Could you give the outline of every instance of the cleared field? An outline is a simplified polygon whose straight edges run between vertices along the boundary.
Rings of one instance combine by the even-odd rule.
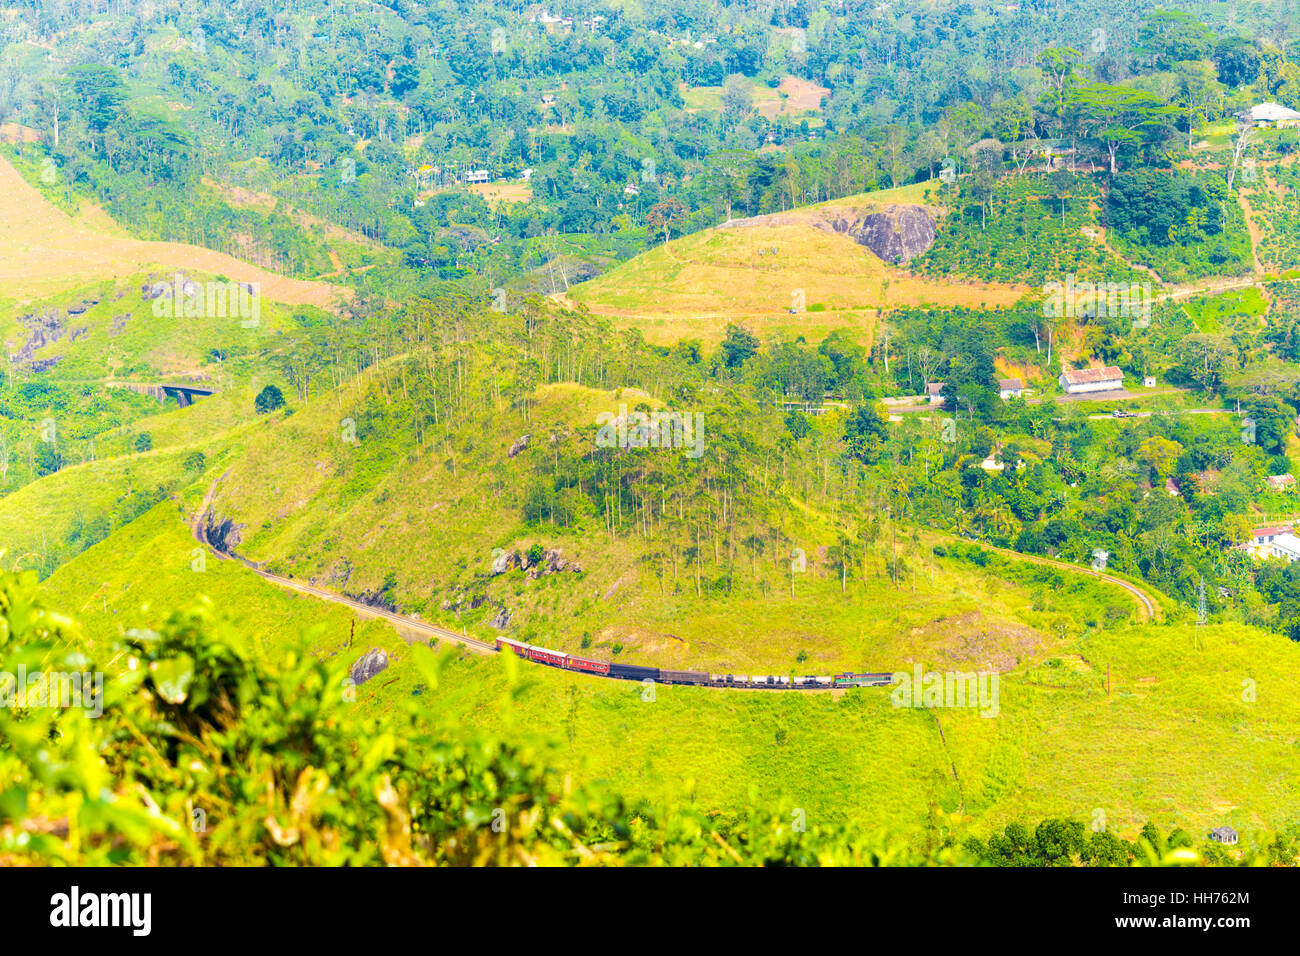
[[[570,291],[567,298],[594,311],[639,327],[651,341],[668,342],[691,336],[712,343],[720,340],[729,322],[747,320],[758,323],[763,331],[789,330],[818,340],[835,328],[852,327],[869,343],[878,310],[902,306],[970,307],[1004,307],[1012,305],[1028,290],[1019,286],[954,282],[916,277],[904,269],[888,265],[848,236],[826,232],[804,224],[712,229],[655,248]],[[834,208],[846,208],[847,200]]]
[[[36,189],[29,185],[8,161],[0,157],[0,292],[22,299],[52,294],[79,283],[110,278],[116,279],[157,268],[223,275],[234,281],[260,284],[260,295],[272,301],[329,308],[351,292],[342,287],[319,282],[290,279],[265,270],[228,255],[198,246],[179,243],[143,241],[113,234],[87,216],[74,219],[51,203]]]
[[[786,75],[776,89],[759,82],[752,83],[753,104],[755,112],[770,120],[803,117],[808,119],[811,126],[821,126],[819,115],[822,101],[831,91],[808,80]],[[723,86],[706,86],[692,87],[682,83],[681,90],[686,112],[716,111],[722,108]]]

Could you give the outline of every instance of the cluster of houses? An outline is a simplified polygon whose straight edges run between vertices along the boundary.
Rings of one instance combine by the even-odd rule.
[[[1094,368],[1074,369],[1064,368],[1057,381],[1065,395],[1075,395],[1124,391],[1124,372],[1114,365]],[[1024,383],[1019,378],[998,379],[999,396],[1003,401],[1020,397],[1025,393]],[[927,396],[930,404],[940,404],[942,399],[940,394],[945,383],[938,382],[927,385]],[[1155,388],[1158,382],[1154,376],[1143,376],[1142,385],[1146,388]]]
[[[1099,368],[1077,369],[1063,369],[1058,381],[1066,395],[1122,391],[1124,387],[1124,372],[1116,366],[1105,366]],[[1014,398],[1022,397],[1025,391],[1024,384],[1019,378],[1008,378],[997,381],[1000,398],[1004,401]],[[932,382],[926,386],[926,394],[929,404],[936,405],[942,403],[943,382]],[[1155,377],[1145,376],[1143,382],[1145,387],[1154,387],[1156,383]]]
[[[548,27],[573,27],[575,23],[573,17],[553,14],[548,8],[543,7],[532,12],[528,18],[530,23],[538,24]],[[595,15],[577,20],[577,25],[594,32],[606,18],[600,15]]]

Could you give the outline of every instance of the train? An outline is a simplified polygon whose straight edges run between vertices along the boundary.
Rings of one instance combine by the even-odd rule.
[[[742,689],[815,690],[860,687],[887,686],[893,683],[893,672],[843,673],[831,676],[817,675],[798,676],[717,674],[688,670],[680,670],[614,663],[586,658],[498,636],[494,644],[498,652],[508,651],[523,659],[548,666],[593,674],[604,677],[640,682],[649,681],[666,684]]]

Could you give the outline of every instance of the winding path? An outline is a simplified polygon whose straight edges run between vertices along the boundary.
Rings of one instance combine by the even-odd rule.
[[[270,573],[250,560],[223,550],[210,541],[206,532],[205,524],[217,486],[230,473],[228,469],[213,481],[191,522],[191,533],[196,540],[209,548],[220,560],[235,560],[247,567],[260,577],[279,586],[324,600],[346,606],[365,617],[375,617],[385,619],[400,629],[455,643],[477,653],[496,654],[495,644],[471,638],[455,631],[369,605],[355,599],[293,579]]]
[[[348,607],[361,616],[385,619],[399,630],[427,636],[431,639],[450,642],[479,654],[494,655],[498,653],[494,643],[479,640],[446,628],[369,605],[355,599],[290,578],[270,573],[248,559],[221,549],[210,540],[206,532],[206,522],[217,486],[230,473],[228,469],[211,483],[200,506],[191,520],[191,534],[200,543],[211,549],[219,559],[238,561],[263,579],[283,588]],[[1062,561],[1022,553],[974,541],[981,548],[1015,559],[1055,567],[1076,573],[1092,576],[1124,589],[1137,603],[1141,623],[1163,619],[1162,609],[1144,591],[1126,580],[1101,572],[1090,571]],[[773,687],[726,687],[730,690],[797,689],[813,693],[843,690],[839,688],[797,686],[792,684]]]
[[[1151,621],[1162,622],[1164,618],[1163,611],[1158,603],[1152,600],[1148,594],[1136,585],[1126,580],[1104,572],[1098,572],[1059,560],[1024,553],[991,545],[977,540],[973,541],[958,538],[953,540],[964,540],[977,545],[983,549],[1026,562],[1054,567],[1093,577],[1119,587],[1128,593],[1138,605],[1140,622],[1145,623]]]

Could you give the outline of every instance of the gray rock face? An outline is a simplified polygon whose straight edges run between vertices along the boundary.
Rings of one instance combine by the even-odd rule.
[[[718,228],[745,228],[759,226],[805,225],[827,232],[846,234],[871,251],[883,261],[896,265],[905,263],[928,250],[935,240],[936,222],[934,211],[925,206],[902,204],[887,204],[859,209],[849,207],[795,211],[729,221]]]
[[[583,569],[579,564],[564,557],[558,549],[545,549],[540,559],[536,561],[525,551],[503,551],[494,557],[491,566],[491,574],[496,575],[502,574],[513,568],[521,568],[531,579],[545,574],[558,573],[566,570],[580,574]]]
[[[387,669],[389,661],[386,652],[379,648],[372,648],[364,654],[355,662],[350,671],[351,678],[356,685],[360,685]]]
[[[508,457],[513,458],[529,446],[531,435],[526,434],[513,443],[508,450]]]
[[[496,615],[488,622],[489,626],[499,630],[503,630],[508,627],[510,621],[512,616],[510,611],[506,607],[501,607]]]
[[[829,223],[834,230],[848,234],[856,241],[869,249],[882,260],[894,264],[905,263],[928,250],[934,241],[936,233],[935,221],[926,210],[917,206],[895,205],[850,221],[837,220]]]

